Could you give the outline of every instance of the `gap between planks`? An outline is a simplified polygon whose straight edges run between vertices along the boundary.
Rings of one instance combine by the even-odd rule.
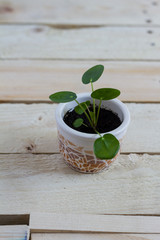
[[[34,104],[52,104],[54,103],[49,100],[1,100],[0,98],[0,104],[25,104],[29,105]],[[145,103],[142,99],[142,101],[138,100],[132,101],[123,100],[123,103],[127,103],[130,104],[128,103],[143,104],[160,104],[160,102],[158,101],[145,101]]]
[[[44,26],[57,29],[67,30],[74,29],[91,28],[96,28],[109,27],[114,28],[118,27],[123,28],[127,27],[134,28],[140,28],[153,29],[159,27],[160,27],[160,24],[151,24],[153,25],[143,24],[138,25],[136,24],[134,25],[133,23],[132,25],[126,24],[122,25],[117,23],[118,24],[90,24],[92,25],[84,24],[61,24],[43,23],[28,22],[22,23],[17,22],[7,23],[8,22],[1,23],[0,21],[0,26],[36,26]]]
[[[51,153],[44,152],[36,153],[32,152],[20,153],[21,152],[17,153],[0,153],[0,155],[19,155],[23,154],[26,155],[24,154],[28,155],[26,154],[37,155],[49,155],[47,156],[57,154],[61,155],[59,151],[57,149],[57,152]],[[152,152],[154,153],[150,152],[123,152],[120,154],[127,155],[125,156],[132,154],[136,154],[141,156],[146,154],[152,156],[156,156],[160,155],[160,152]]]
[[[24,61],[22,60],[27,61],[45,61],[43,62],[48,61],[71,61],[75,62],[80,61],[84,62],[87,61],[93,62],[97,61],[108,62],[140,62],[144,63],[149,62],[155,62],[159,63],[160,61],[160,60],[156,59],[155,60],[153,59],[130,59],[132,58],[126,59],[121,59],[117,58],[116,60],[116,58],[112,59],[106,58],[108,59],[95,58],[97,59],[89,58],[82,59],[80,58],[73,59],[71,58],[31,58],[33,59],[27,58],[0,58],[0,61]]]

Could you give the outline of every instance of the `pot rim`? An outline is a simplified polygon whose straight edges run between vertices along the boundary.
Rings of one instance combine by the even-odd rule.
[[[71,102],[66,102],[68,103],[60,103],[56,108],[55,114],[56,120],[56,121],[60,127],[61,128],[67,132],[67,134],[70,134],[78,137],[92,139],[96,139],[100,136],[98,134],[94,134],[81,132],[78,131],[73,129],[66,124],[63,120],[61,116],[61,115],[65,108],[65,106],[69,104]],[[103,136],[105,134],[109,133],[115,135],[119,134],[124,131],[127,130],[130,120],[130,114],[127,107],[124,103],[117,99],[111,99],[113,100],[108,100],[114,102],[121,110],[123,114],[123,120],[120,126],[117,128],[109,132],[106,132],[100,134]],[[91,92],[84,92],[86,93],[81,93],[77,94],[77,99],[79,98],[86,97],[86,98],[90,97]]]

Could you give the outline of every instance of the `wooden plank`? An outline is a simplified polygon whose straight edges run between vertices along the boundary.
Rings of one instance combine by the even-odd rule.
[[[138,155],[134,154],[126,155],[121,155],[114,163],[107,172],[90,175],[78,173],[66,166],[59,154],[48,155],[40,154],[5,154],[0,156],[0,203],[0,212],[4,214],[17,214],[37,212],[60,213],[65,213],[78,214],[78,213],[95,214],[160,214],[160,165],[160,155]]]
[[[131,0],[115,0],[109,1],[101,0],[97,1],[89,0],[87,2],[84,0],[80,0],[75,2],[74,0],[67,1],[61,0],[33,0],[35,1],[27,0],[28,1],[23,0],[19,1],[20,0],[8,0],[7,2],[0,0],[0,23],[14,23],[12,22],[20,23],[34,23],[69,24],[85,24],[89,25],[96,24],[110,24],[137,25],[141,25],[145,24],[152,25],[159,25],[160,20],[159,14],[160,8],[159,0],[155,1],[147,1],[143,0],[135,1],[133,5]]]
[[[6,239],[4,240],[29,240],[29,230],[28,226],[24,225],[13,225],[15,226],[10,225],[6,226],[8,225],[4,226],[0,226],[0,239],[2,240]]]
[[[137,235],[139,234],[116,234],[98,233],[58,233],[32,233],[31,236],[31,240],[71,240],[98,240],[96,239],[103,240],[159,240],[160,238],[160,234],[140,234],[140,236]]]
[[[59,214],[53,213],[55,214],[45,213],[31,213],[30,218],[30,228],[31,232],[51,232],[62,231],[67,232],[65,231],[80,232],[95,232],[118,233],[160,233],[160,217],[150,216],[133,216],[111,215],[104,215],[82,214]]]
[[[0,153],[52,153],[59,152],[57,144],[57,132],[55,120],[54,115],[56,104],[0,104],[0,131],[1,135],[0,140]],[[125,153],[135,152],[140,153],[148,152],[149,153],[160,153],[160,143],[159,139],[160,131],[160,118],[157,116],[160,116],[160,104],[140,104],[128,103],[127,105],[131,114],[131,122],[127,134],[123,141],[122,146],[122,152]]]
[[[133,236],[137,237],[141,237],[145,238],[149,240],[159,240],[160,239],[160,235],[158,234],[134,234]],[[132,237],[132,234],[131,235]],[[47,240],[47,239],[46,238],[46,240]]]
[[[27,60],[21,61],[12,61],[14,60],[6,61],[0,60],[0,101],[49,101],[48,97],[52,92],[69,89],[69,90],[77,92],[84,92],[84,86],[81,82],[82,75],[86,70],[94,65],[102,63],[105,67],[104,73],[100,80],[94,84],[95,88],[100,88],[106,86],[120,89],[121,91],[120,99],[124,101],[145,102],[160,102],[160,86],[159,82],[160,70],[160,62],[116,62],[84,61],[31,61]],[[90,91],[90,85],[85,85],[85,91]]]
[[[74,59],[72,60],[82,59],[123,60],[160,60],[159,50],[160,46],[159,38],[160,32],[160,28],[156,27],[152,30],[152,34],[148,34],[149,28],[145,27],[144,28],[134,27],[98,27],[74,29],[57,29],[53,27],[32,25],[0,25],[0,32],[1,41],[0,48],[0,59]]]

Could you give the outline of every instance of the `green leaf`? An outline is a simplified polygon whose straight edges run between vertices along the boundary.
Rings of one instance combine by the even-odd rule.
[[[83,123],[83,119],[81,118],[76,119],[73,123],[73,126],[76,128],[80,127]]]
[[[77,96],[74,92],[66,91],[60,91],[62,92],[57,92],[49,96],[50,100],[54,102],[61,103],[69,102],[74,100],[78,97]]]
[[[115,137],[111,134],[106,134],[101,137],[95,140],[94,145],[94,154],[95,154],[97,158],[104,159],[111,159],[115,157],[115,156],[118,152],[120,148],[120,146],[119,142],[116,137]]]
[[[89,100],[84,103],[88,106],[90,105],[90,101]]]
[[[104,66],[102,65],[97,65],[93,67],[88,70],[84,73],[82,77],[82,81],[84,84],[88,84],[88,83],[97,81],[101,76],[104,70]]]
[[[80,103],[80,105],[78,105],[74,109],[76,113],[81,115],[87,109],[87,106],[89,106],[90,105],[90,101],[82,102],[82,103]],[[82,110],[82,108],[85,110]],[[83,107],[81,108],[81,107]],[[80,106],[81,106],[81,107]]]
[[[115,98],[119,96],[120,95],[120,91],[118,89],[108,88],[101,88],[99,89],[98,89],[92,92],[91,97],[95,99],[104,100],[110,100]]]

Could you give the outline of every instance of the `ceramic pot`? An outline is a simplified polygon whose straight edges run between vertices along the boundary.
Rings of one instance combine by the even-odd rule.
[[[77,105],[75,101],[71,101],[73,102],[62,103],[57,106],[56,111],[56,120],[58,133],[59,149],[63,157],[66,164],[73,169],[79,172],[84,173],[97,173],[108,169],[111,164],[116,158],[120,151],[118,153],[113,159],[103,160],[96,158],[93,152],[93,145],[95,140],[99,137],[98,134],[93,134],[83,133],[75,130],[69,127],[63,120],[64,115],[68,110],[72,109]],[[126,105],[117,99],[112,99],[114,100],[102,101],[102,107],[109,109],[118,114],[118,115],[122,122],[119,127],[109,132],[115,136],[119,140],[121,144],[123,138],[127,130],[130,120],[130,115]],[[81,93],[77,95],[77,99],[80,103],[89,100],[92,102],[91,93]],[[100,100],[96,100],[96,104],[97,106]],[[106,132],[102,134],[100,135],[106,134]]]

